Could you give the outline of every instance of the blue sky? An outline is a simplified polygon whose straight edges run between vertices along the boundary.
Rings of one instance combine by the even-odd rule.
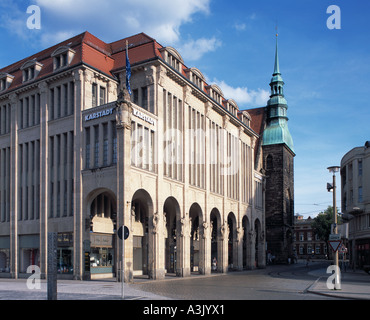
[[[201,70],[209,82],[219,84],[226,98],[233,98],[241,109],[264,106],[267,102],[274,59],[276,26],[278,26],[280,68],[285,84],[285,94],[288,104],[289,127],[294,141],[295,151],[295,213],[314,216],[332,204],[332,194],[326,191],[326,183],[333,180],[326,167],[340,164],[341,158],[352,148],[364,145],[365,141],[370,139],[369,130],[370,108],[369,103],[370,87],[369,83],[370,67],[370,1],[361,0],[289,0],[239,1],[217,0],[56,0],[2,0],[0,4],[0,67],[6,66],[54,44],[87,30],[108,43],[144,31],[164,46],[173,46],[181,53],[188,67],[196,67]],[[27,29],[27,20],[31,15],[26,13],[29,5],[38,5],[41,10],[41,29]],[[330,30],[327,26],[327,20],[331,15],[326,12],[330,4],[340,7],[341,29]],[[340,187],[336,202],[340,207]]]

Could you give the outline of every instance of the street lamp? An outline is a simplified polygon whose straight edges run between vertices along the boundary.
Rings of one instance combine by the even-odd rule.
[[[337,234],[337,218],[336,197],[336,178],[335,173],[336,173],[340,170],[340,166],[332,166],[327,168],[331,174],[332,172],[333,174],[333,183],[332,187],[333,193],[333,208],[334,222],[334,226],[333,228],[334,234]],[[339,290],[341,289],[340,276],[339,266],[338,259],[338,250],[336,250],[334,256],[334,264],[336,267],[335,280],[334,289]]]

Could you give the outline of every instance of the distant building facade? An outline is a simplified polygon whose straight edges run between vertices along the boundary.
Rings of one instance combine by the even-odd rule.
[[[293,235],[294,243],[294,248],[295,254],[298,259],[308,259],[306,258],[315,259],[326,259],[328,254],[328,250],[327,243],[324,241],[319,239],[315,233],[312,227],[313,220],[310,216],[306,219],[299,215],[295,215],[294,232],[294,237]]]
[[[341,191],[342,213],[352,215],[349,224],[349,246],[350,262],[361,268],[367,265],[370,270],[370,143],[368,140],[364,146],[354,148],[344,155],[341,161]]]

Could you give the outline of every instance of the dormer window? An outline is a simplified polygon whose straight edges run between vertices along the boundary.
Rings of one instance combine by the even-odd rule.
[[[10,86],[14,78],[15,77],[11,75],[6,73],[0,73],[0,91],[2,91],[7,90]]]
[[[250,127],[251,118],[250,114],[246,111],[242,111],[241,118],[242,122],[249,127]]]
[[[223,93],[219,87],[217,85],[213,84],[214,85],[208,86],[205,88],[208,89],[208,93],[211,98],[219,104],[221,104],[222,100],[221,98],[223,97]]]
[[[182,64],[184,63],[183,59],[177,50],[171,47],[167,47],[160,49],[160,50],[163,55],[163,58],[167,64],[171,66],[174,69],[179,72],[181,71]]]
[[[55,60],[55,62],[54,69],[58,69],[60,68],[68,65],[68,60],[67,53],[64,53],[54,58]]]
[[[28,61],[22,65],[21,69],[22,71],[22,78],[23,82],[26,82],[34,79],[37,78],[37,77],[43,66],[42,64],[34,60],[30,60],[32,61]]]
[[[239,108],[236,102],[232,99],[228,99],[227,102],[227,110],[231,113],[236,117],[237,117],[239,109]]]
[[[57,70],[64,68],[69,66],[76,52],[67,46],[62,46],[55,50],[52,55],[53,59],[53,67],[54,71]]]
[[[205,80],[205,78],[201,72],[196,68],[193,67],[193,68],[186,69],[185,72],[189,80],[196,86],[200,89],[203,90],[203,84]]]

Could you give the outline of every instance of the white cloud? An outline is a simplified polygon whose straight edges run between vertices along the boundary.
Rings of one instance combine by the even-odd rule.
[[[266,106],[267,101],[269,98],[269,92],[263,89],[257,88],[259,89],[249,89],[246,87],[233,87],[229,85],[224,81],[215,80],[212,82],[219,86],[223,92],[226,99],[232,99],[236,101],[241,109],[244,107],[239,104],[246,104],[246,107],[259,107]]]
[[[238,21],[234,23],[233,27],[238,31],[244,31],[248,28],[250,27],[252,21],[253,21],[257,19],[257,17],[256,13],[253,13],[246,17],[245,18],[243,22]]]
[[[36,4],[40,6],[44,16],[54,20],[55,25],[59,25],[59,31],[67,32],[77,29],[87,30],[94,34],[103,37],[108,41],[112,41],[120,39],[123,34],[129,35],[141,32],[145,32],[159,41],[164,41],[170,44],[176,43],[180,38],[180,34],[179,29],[182,24],[192,21],[193,15],[197,13],[209,14],[209,0],[163,0],[159,1],[145,0],[108,0],[103,2],[99,0],[36,0]],[[54,33],[53,26],[49,24],[50,31],[45,29],[45,33]]]
[[[23,12],[19,9],[16,3],[12,0],[5,0],[0,3],[0,27],[5,29],[13,34],[14,34],[23,39],[27,37],[27,33],[26,22],[27,16],[25,11]]]
[[[237,31],[244,31],[246,28],[246,24],[244,23],[236,23],[235,22],[234,27]]]
[[[180,32],[180,27],[186,23],[191,23],[196,14],[208,15],[210,11],[210,0],[163,0],[159,1],[145,0],[108,0],[104,2],[100,0],[33,0],[32,3],[41,7],[41,30],[36,31],[27,29],[26,22],[29,15],[26,14],[26,6],[23,10],[15,0],[1,0],[0,5],[0,26],[24,40],[29,40],[32,45],[41,45],[47,47],[83,32],[88,31],[107,42],[115,41],[127,36],[142,32],[146,33],[163,45],[176,47],[186,60],[192,61],[197,60],[207,53],[216,50],[222,43],[214,37],[183,41]]]
[[[71,38],[77,34],[76,32],[70,31],[59,31],[61,32],[51,33],[46,33],[42,34],[41,39],[41,44],[46,47],[50,45],[53,45],[63,41],[67,39]]]
[[[214,51],[219,47],[221,46],[222,42],[214,37],[210,38],[211,39],[202,38],[195,40],[191,40],[185,43],[181,46],[179,47],[179,51],[186,62],[187,61],[192,61],[199,60],[205,53]]]

